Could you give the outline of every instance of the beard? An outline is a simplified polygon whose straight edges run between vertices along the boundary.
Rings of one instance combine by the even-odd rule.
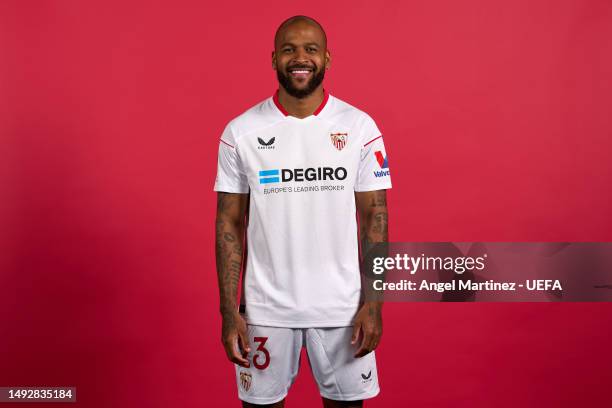
[[[282,87],[286,90],[288,94],[298,99],[302,99],[308,96],[313,93],[316,88],[321,84],[324,78],[325,74],[325,69],[321,69],[313,70],[313,75],[304,88],[297,88],[293,85],[293,81],[289,75],[285,75],[283,71],[277,68],[277,78]]]

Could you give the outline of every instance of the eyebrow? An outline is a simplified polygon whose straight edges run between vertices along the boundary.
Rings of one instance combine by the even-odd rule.
[[[296,45],[292,43],[288,42],[286,42],[282,44],[281,43],[280,48],[282,48],[286,46],[290,46],[295,47]],[[312,46],[321,47],[321,45],[315,42],[310,42],[303,45],[306,46]]]

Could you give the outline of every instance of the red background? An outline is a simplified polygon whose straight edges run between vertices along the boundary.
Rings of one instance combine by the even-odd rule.
[[[333,63],[325,84],[332,93],[370,113],[384,133],[395,187],[389,194],[391,239],[397,241],[612,241],[611,197],[612,3],[606,0],[429,1],[417,2],[310,1],[300,6],[295,2],[110,1],[3,1],[0,6],[1,243],[0,306],[0,385],[76,385],[79,407],[238,407],[233,372],[222,351],[214,261],[214,182],[218,137],[227,121],[272,93],[277,86],[270,65],[273,31],[286,16],[303,13],[318,18],[327,30]],[[472,407],[532,407],[609,406],[610,366],[611,304],[388,304],[385,308],[385,334],[378,353],[382,393],[367,406]],[[288,398],[288,407],[318,406],[318,393],[305,365]]]

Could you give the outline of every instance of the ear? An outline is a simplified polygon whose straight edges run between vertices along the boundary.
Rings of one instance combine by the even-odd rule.
[[[276,70],[276,55],[274,49],[271,54],[272,66],[273,70]]]
[[[331,64],[332,59],[331,54],[329,50],[330,49],[326,49],[325,54],[325,69],[329,69]]]

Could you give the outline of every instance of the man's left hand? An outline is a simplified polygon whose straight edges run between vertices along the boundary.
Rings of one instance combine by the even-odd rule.
[[[376,349],[382,335],[382,302],[365,302],[355,317],[351,344],[356,344],[360,336],[360,330],[362,333],[361,340],[361,345],[355,354],[355,358],[362,357]]]

